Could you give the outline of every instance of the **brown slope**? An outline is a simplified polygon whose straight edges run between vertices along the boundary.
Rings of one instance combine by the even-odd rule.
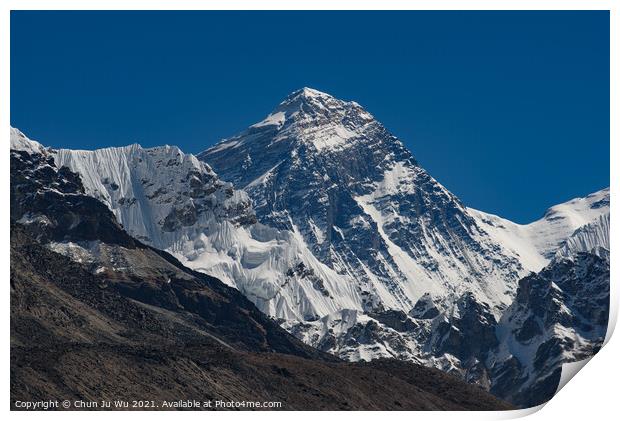
[[[147,399],[161,406],[162,402],[179,400],[274,401],[282,402],[282,409],[408,409],[412,410],[433,409],[510,409],[508,405],[477,388],[436,370],[396,361],[377,361],[369,363],[345,363],[315,351],[311,352],[262,319],[246,318],[245,323],[253,326],[243,327],[241,315],[252,313],[252,308],[246,308],[213,290],[190,273],[171,282],[179,285],[169,290],[152,280],[169,273],[160,273],[163,263],[151,254],[139,255],[149,261],[152,272],[140,280],[140,268],[133,272],[131,279],[114,279],[93,275],[78,264],[44,247],[34,240],[19,225],[12,225],[11,236],[11,402],[53,399],[114,400]],[[292,355],[272,352],[251,352],[254,345],[271,350],[289,347]],[[227,322],[226,317],[238,318],[238,322]],[[250,341],[243,335],[255,335]]]

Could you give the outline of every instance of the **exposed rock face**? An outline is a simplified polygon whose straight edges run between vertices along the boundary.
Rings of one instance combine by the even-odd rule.
[[[503,315],[499,325],[498,336],[500,343],[492,358],[488,359],[494,378],[490,390],[499,396],[506,398],[518,405],[533,405],[547,401],[556,391],[560,378],[562,364],[583,360],[595,354],[601,347],[606,334],[609,314],[609,254],[605,249],[597,248],[596,253],[578,252],[569,257],[559,257],[538,274],[533,274],[522,279],[514,302]]]
[[[472,294],[465,294],[457,300],[450,317],[436,319],[437,326],[435,330],[435,336],[429,345],[436,356],[450,354],[465,362],[472,358],[485,359],[489,351],[497,345],[495,330],[497,322],[491,313],[488,305],[478,302]]]
[[[107,240],[114,238],[115,242],[127,247],[135,247],[135,241],[125,233],[107,208],[100,202],[84,194],[84,189],[79,177],[66,168],[57,168],[52,156],[46,153],[37,151],[32,154],[22,150],[11,150],[10,168],[11,174],[11,218],[27,225],[35,236],[43,241],[72,241],[79,239],[88,241],[101,238]]]
[[[440,314],[440,310],[438,308],[439,300],[433,298],[429,293],[425,293],[416,303],[409,313],[411,317],[422,319],[432,319]]]

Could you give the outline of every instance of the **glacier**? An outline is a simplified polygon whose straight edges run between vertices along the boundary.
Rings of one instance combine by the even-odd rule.
[[[107,205],[129,234],[148,244],[171,253],[187,266],[216,277],[241,291],[264,313],[278,319],[303,321],[346,308],[361,309],[359,292],[353,283],[318,261],[294,232],[278,230],[256,222],[249,198],[244,191],[234,189],[230,183],[221,181],[208,165],[172,146],[145,148],[135,144],[124,147],[108,148],[91,151],[57,149],[52,152],[58,167],[64,166],[81,175],[86,192]]]

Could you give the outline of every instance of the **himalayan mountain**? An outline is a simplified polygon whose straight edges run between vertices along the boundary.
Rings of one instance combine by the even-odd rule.
[[[80,176],[66,167],[58,167],[51,152],[14,131],[16,143],[11,144],[11,274],[11,408],[26,410],[25,402],[43,402],[43,409],[101,409],[99,402],[110,402],[110,409],[274,409],[299,410],[505,410],[515,408],[479,388],[436,369],[394,359],[365,362],[347,362],[302,343],[279,326],[238,291],[215,278],[189,269],[168,253],[154,248],[129,235],[104,203],[86,194]],[[58,405],[60,397],[69,407]]]
[[[91,151],[46,148],[11,128],[11,149],[50,157],[59,170],[79,176],[84,194],[103,204],[126,233],[147,247],[169,253],[183,266],[218,279],[246,297],[261,312],[305,344],[353,363],[386,358],[409,361],[446,371],[522,408],[550,400],[558,386],[562,364],[587,358],[599,350],[605,338],[609,308],[609,188],[551,207],[540,220],[523,225],[466,206],[420,166],[410,151],[363,107],[306,87],[291,94],[262,121],[194,156],[172,146],[144,148],[137,144]],[[97,271],[121,269],[101,264],[104,252],[90,241],[50,239],[45,247]],[[17,222],[24,225],[41,224],[40,217],[25,210]]]

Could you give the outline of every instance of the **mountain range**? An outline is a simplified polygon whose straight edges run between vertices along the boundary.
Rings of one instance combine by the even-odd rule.
[[[11,408],[24,409],[23,402],[45,402],[57,410],[60,399],[69,404],[68,409],[80,409],[76,401],[93,410],[93,403],[109,402],[113,409],[142,409],[193,408],[187,403],[212,402],[212,409],[263,409],[311,410],[326,409],[387,410],[500,410],[513,408],[480,389],[437,370],[402,361],[347,362],[303,344],[260,311],[238,291],[215,278],[189,269],[167,252],[153,248],[128,235],[104,203],[86,194],[79,175],[55,164],[52,153],[14,132],[24,149],[11,149]]]
[[[331,355],[350,361],[403,360],[440,369],[524,408],[551,399],[557,387],[562,364],[589,357],[599,349],[605,336],[609,304],[609,188],[550,208],[541,219],[524,226],[468,207],[425,171],[407,148],[360,105],[306,87],[291,94],[262,121],[194,156],[172,146],[146,148],[136,145],[87,151],[45,148],[11,127],[11,153],[40,157],[36,172],[46,173],[44,195],[17,208],[11,215],[49,250],[78,262],[94,275],[143,267],[138,276],[164,273],[161,263],[138,264],[144,254],[168,252],[176,265],[196,276],[220,280],[232,291],[252,302],[270,325],[285,329],[297,339],[276,352]],[[62,221],[41,213],[50,194],[76,195],[77,188],[81,202],[91,198],[99,215],[108,212],[110,217],[76,218],[72,206],[61,205]],[[145,301],[165,302],[146,285],[131,293]],[[64,181],[56,180],[46,166],[54,168]],[[164,276],[166,283],[174,285],[177,277]],[[26,171],[20,167],[15,179]],[[19,187],[28,191],[42,187]]]

